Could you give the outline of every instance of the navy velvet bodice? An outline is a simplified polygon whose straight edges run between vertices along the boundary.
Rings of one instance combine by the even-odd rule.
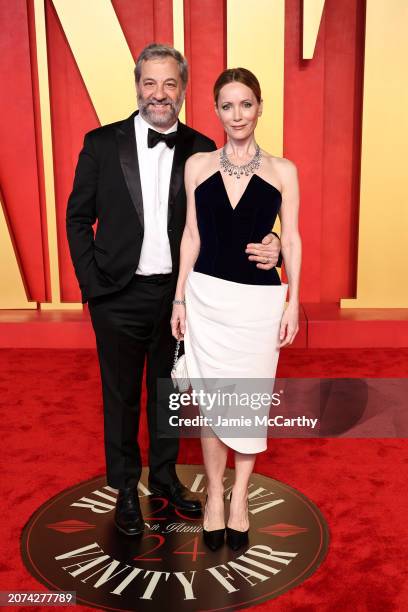
[[[221,173],[218,170],[195,188],[195,197],[197,221],[201,242],[200,251],[194,267],[194,271],[234,282],[257,285],[280,285],[281,281],[275,268],[264,270],[256,267],[256,262],[249,260],[245,250],[248,243],[259,243],[272,229],[281,204],[281,194],[279,190],[256,174],[253,174],[241,198],[235,208],[231,206]]]

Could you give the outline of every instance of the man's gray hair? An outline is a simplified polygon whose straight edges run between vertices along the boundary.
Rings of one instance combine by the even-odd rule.
[[[148,60],[159,57],[163,58],[166,57],[172,57],[177,61],[184,90],[186,88],[188,79],[188,65],[187,61],[180,52],[173,47],[165,44],[151,43],[143,49],[137,59],[134,71],[136,83],[138,83],[141,76],[142,62]]]

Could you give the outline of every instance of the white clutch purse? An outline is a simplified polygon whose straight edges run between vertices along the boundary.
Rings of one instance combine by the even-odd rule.
[[[173,366],[171,372],[171,377],[173,382],[174,388],[179,390],[181,392],[187,391],[190,386],[190,381],[187,369],[185,353],[180,357],[178,357],[180,346],[181,341],[178,339],[175,351]]]

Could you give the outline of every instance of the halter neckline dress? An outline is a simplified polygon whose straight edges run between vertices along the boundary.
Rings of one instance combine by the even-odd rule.
[[[256,262],[250,261],[245,251],[247,243],[259,243],[273,227],[282,202],[281,191],[254,172],[237,204],[232,208],[221,173],[217,170],[195,188],[195,203],[200,242],[199,255],[186,280],[186,327],[184,342],[187,369],[194,388],[215,392],[228,379],[228,387],[243,393],[256,390],[272,392],[279,355],[279,330],[286,299],[288,285],[282,282],[275,267],[268,271],[256,268]],[[267,428],[256,426],[253,418],[251,427],[225,425],[217,427],[218,415],[229,418],[243,414],[235,408],[219,404],[209,412],[207,408],[204,415],[212,418],[211,430],[228,446],[241,453],[259,453],[267,448]],[[248,409],[253,417],[254,409]]]

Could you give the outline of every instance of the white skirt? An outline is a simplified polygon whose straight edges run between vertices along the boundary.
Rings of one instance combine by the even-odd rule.
[[[279,355],[279,337],[280,323],[284,310],[288,286],[285,282],[280,285],[250,285],[229,281],[197,272],[191,271],[188,276],[186,284],[186,327],[184,342],[187,370],[193,387],[214,386],[216,380],[226,378],[237,382],[239,378],[244,381],[241,390],[253,388],[253,379],[263,379],[261,391],[265,391],[265,381],[272,392]],[[267,428],[253,436],[254,429],[250,427],[251,437],[245,437],[245,428],[239,427],[232,437],[225,434],[226,429],[212,426],[212,430],[226,445],[239,452],[250,454],[261,452],[267,448]],[[227,417],[232,415],[227,409]]]

